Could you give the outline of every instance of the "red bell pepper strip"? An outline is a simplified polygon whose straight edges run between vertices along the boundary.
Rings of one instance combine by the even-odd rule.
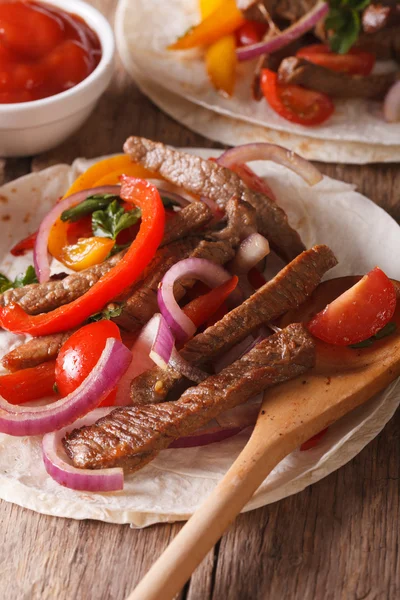
[[[34,232],[16,244],[9,252],[14,256],[20,256],[25,254],[28,250],[33,250],[38,232]]]
[[[9,402],[16,405],[54,395],[55,393],[53,386],[55,382],[55,361],[50,361],[39,365],[35,367],[21,370],[14,373],[0,376],[0,394]]]
[[[183,308],[183,312],[190,318],[197,328],[204,324],[221,306],[238,284],[238,276],[234,276],[222,284],[203,295],[193,300]]]
[[[153,257],[163,237],[165,220],[165,211],[159,194],[155,186],[144,180],[132,177],[122,176],[121,197],[126,201],[140,207],[142,212],[141,226],[138,234],[125,255],[112,270],[105,275],[83,295],[79,298],[48,313],[33,316],[27,314],[18,304],[11,304],[0,308],[0,326],[13,332],[28,333],[34,336],[45,335],[68,330],[78,326],[91,315],[99,311],[109,302],[137,280]]]

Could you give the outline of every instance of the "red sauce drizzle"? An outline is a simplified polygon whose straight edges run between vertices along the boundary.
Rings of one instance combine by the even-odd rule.
[[[96,33],[78,16],[43,3],[19,0],[15,2],[0,2],[0,103],[15,103],[31,101],[51,96],[67,90],[81,82],[97,67],[101,57],[101,46]]]

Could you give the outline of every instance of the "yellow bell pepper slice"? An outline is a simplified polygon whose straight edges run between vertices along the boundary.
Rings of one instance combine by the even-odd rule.
[[[81,271],[104,261],[112,249],[115,243],[114,240],[103,237],[90,237],[88,238],[82,238],[75,244],[64,247],[60,256],[61,262],[74,271]]]
[[[235,84],[237,59],[236,58],[236,43],[235,36],[231,34],[220,39],[207,48],[205,57],[207,73],[214,87],[229,96],[232,96]]]
[[[133,163],[127,155],[123,154],[108,158],[94,164],[76,179],[64,196],[64,198],[83,190],[106,185],[116,185],[120,183],[119,179],[122,174],[140,178],[160,178],[159,175],[137,164]],[[48,249],[51,255],[61,262],[69,266],[63,259],[65,248],[69,247],[67,238],[68,224],[58,219],[53,226],[48,241]],[[97,262],[89,263],[89,254],[85,260],[88,267],[99,263]],[[98,261],[96,251],[93,255],[95,260]]]
[[[210,45],[222,37],[232,33],[245,22],[242,12],[237,8],[235,0],[226,0],[210,14],[198,25],[192,28],[174,43],[167,48],[173,50],[181,50],[188,49],[204,45]]]
[[[213,12],[222,4],[226,1],[224,0],[200,0],[199,3],[200,12],[202,20],[203,20],[207,17]]]

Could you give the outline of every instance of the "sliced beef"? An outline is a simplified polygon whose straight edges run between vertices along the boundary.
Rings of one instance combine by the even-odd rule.
[[[304,252],[287,266],[242,304],[227,314],[218,322],[193,338],[182,348],[181,355],[190,363],[198,366],[221,354],[243,339],[259,326],[277,318],[289,310],[302,304],[315,289],[326,272],[337,264],[336,258],[327,246],[321,245]],[[131,397],[134,404],[145,404],[162,402],[172,388],[182,380],[181,375],[172,368],[164,369],[155,367],[132,380]]]
[[[3,357],[1,362],[4,367],[12,372],[27,368],[36,366],[50,360],[54,360],[63,344],[73,332],[71,331],[44,336],[37,338],[33,338],[10,352]]]
[[[391,59],[400,62],[400,26],[394,26],[379,30],[374,33],[366,33],[361,35],[354,47],[355,48],[369,52],[374,53],[377,59],[382,60],[387,60]]]
[[[62,305],[73,301],[82,295],[117,264],[125,252],[121,252],[100,264],[80,272],[72,274],[61,280],[51,281],[41,284],[33,284],[20,288],[9,290],[0,296],[0,307],[16,302],[21,305],[24,310],[30,314],[37,314],[50,311]],[[196,202],[189,205],[176,214],[175,218],[167,222],[161,247],[167,245],[192,233],[209,222],[212,216],[209,208],[203,202]]]
[[[102,263],[78,273],[74,273],[61,280],[51,281],[40,284],[33,284],[7,291],[0,296],[0,306],[6,306],[11,303],[17,303],[27,312],[33,315],[53,310],[62,305],[73,301],[82,295],[117,264],[124,253],[119,253]]]
[[[261,56],[257,64],[252,84],[252,89],[253,97],[256,101],[260,101],[264,97],[260,85],[261,73],[262,69],[268,69],[272,71],[277,72],[283,59],[296,54],[297,50],[303,45],[301,39],[296,39],[288,45],[274,53]]]
[[[63,441],[68,455],[76,467],[96,469],[114,466],[121,466],[130,470],[137,470],[152,459],[159,451],[167,447],[177,438],[191,434],[224,411],[240,404],[269,387],[295,377],[312,367],[315,363],[315,349],[313,340],[303,325],[294,324],[263,341],[242,358],[217,375],[211,376],[202,383],[185,391],[178,401],[149,406],[117,409],[94,425],[70,432]]]
[[[357,75],[351,75],[335,72],[319,65],[314,64],[302,58],[294,57],[290,57],[283,60],[279,68],[278,75],[279,82],[285,84],[295,84],[324,93],[332,97],[341,98],[354,98],[359,97],[373,99],[382,99],[388,90],[395,81],[397,76],[395,72],[365,76]]]
[[[395,26],[400,24],[400,3],[396,2],[384,3],[371,4],[363,11],[362,18],[362,23],[363,31],[368,34],[375,33],[388,27]]]
[[[234,250],[242,239],[255,230],[256,221],[254,208],[246,203],[233,198],[227,203],[227,226],[220,231],[210,231],[202,236],[191,235],[181,240],[160,248],[140,280],[122,296],[117,300],[124,303],[121,315],[113,320],[122,328],[133,332],[137,330],[149,320],[158,309],[157,298],[157,288],[160,281],[168,269],[178,261],[190,256],[209,260],[216,264],[223,265],[234,257]],[[14,370],[36,365],[56,357],[61,346],[72,332],[65,332],[65,337],[61,334],[36,338],[20,346],[3,357],[3,365]],[[176,285],[175,290],[175,295],[178,299],[182,298],[187,289],[193,285],[193,281],[186,280]]]
[[[265,12],[274,20],[283,20],[292,23],[300,19],[315,6],[317,0],[238,0],[237,5],[243,12],[246,19],[262,21],[266,21]]]
[[[220,206],[224,207],[230,198],[234,196],[251,204],[257,210],[258,228],[259,232],[267,237],[271,245],[283,258],[290,260],[305,249],[298,234],[290,227],[285,212],[273,201],[265,195],[249,189],[236,173],[219,165],[214,162],[201,159],[197,156],[177,151],[162,144],[143,138],[132,136],[125,142],[124,151],[131,157],[133,161],[161,174],[166,180],[182,187],[188,191],[214,200]]]

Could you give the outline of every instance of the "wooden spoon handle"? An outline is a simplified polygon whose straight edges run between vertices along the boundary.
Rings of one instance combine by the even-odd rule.
[[[282,445],[273,440],[267,444],[260,444],[258,436],[253,434],[245,448],[222,480],[185,525],[126,600],[168,600],[174,598],[209,551],[215,544],[252,496],[268,474],[282,459]]]

